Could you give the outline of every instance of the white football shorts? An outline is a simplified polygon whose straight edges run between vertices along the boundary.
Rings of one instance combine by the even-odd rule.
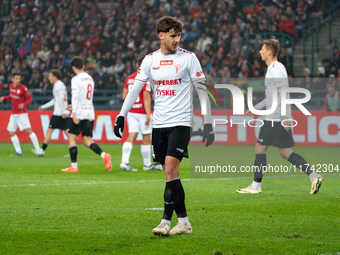
[[[130,111],[127,115],[128,131],[130,133],[137,133],[141,132],[142,135],[151,134],[152,130],[152,123],[151,125],[152,119],[152,115],[150,115],[150,120],[151,118],[149,125],[146,126],[145,124],[146,120],[146,114],[130,113]]]
[[[8,125],[7,130],[11,132],[16,132],[17,128],[19,127],[20,131],[25,130],[23,129],[31,128],[30,122],[28,117],[28,113],[23,113],[21,114],[12,114],[10,117],[10,119]]]

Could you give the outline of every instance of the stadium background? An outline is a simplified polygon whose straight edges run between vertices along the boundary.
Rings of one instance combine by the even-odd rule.
[[[125,78],[134,71],[137,58],[159,49],[159,41],[155,28],[156,19],[164,15],[175,16],[184,22],[184,30],[180,46],[194,52],[199,59],[208,79],[231,83],[244,89],[249,86],[254,89],[254,103],[263,98],[263,79],[266,67],[259,54],[262,40],[268,38],[277,38],[282,46],[278,60],[284,64],[291,79],[300,77],[290,82],[291,86],[307,88],[312,92],[312,98],[306,105],[308,109],[314,109],[322,111],[327,91],[328,76],[333,75],[338,89],[340,77],[340,52],[332,48],[338,44],[340,38],[336,31],[340,26],[340,0],[306,1],[274,1],[268,0],[256,1],[192,1],[186,2],[178,0],[170,1],[87,1],[69,0],[57,1],[3,0],[0,4],[1,9],[0,33],[0,96],[7,95],[12,73],[18,70],[22,75],[22,81],[30,90],[35,103],[28,106],[28,110],[37,110],[38,106],[51,100],[52,92],[47,77],[50,70],[56,68],[62,71],[64,83],[70,91],[70,80],[73,75],[70,62],[73,56],[80,55],[87,61],[86,71],[93,76],[96,83],[94,102],[96,110],[118,110],[122,103],[121,94]],[[6,130],[8,114],[5,110],[11,110],[10,100],[0,105],[1,110],[0,141],[9,141]],[[30,112],[31,124],[37,128],[39,142],[43,139],[45,117],[39,117],[40,112]],[[339,121],[337,117],[332,118],[330,130],[324,131],[333,136],[331,145],[338,145],[340,138],[337,131]],[[232,109],[232,99],[229,91],[219,90],[224,103],[218,109]],[[102,142],[111,141],[112,123],[117,112],[108,112],[112,119],[105,125],[106,138],[98,140]],[[320,116],[329,114],[329,112],[318,112]],[[50,116],[52,112],[44,112],[41,114]],[[195,108],[200,105],[195,100]],[[21,141],[29,141],[22,136]],[[318,145],[317,141],[309,145]],[[241,141],[235,140],[231,144]],[[226,116],[231,114],[225,111]],[[252,138],[247,142],[252,143]]]

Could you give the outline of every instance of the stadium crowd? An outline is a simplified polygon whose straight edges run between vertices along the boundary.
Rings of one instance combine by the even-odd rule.
[[[176,17],[183,21],[185,26],[180,46],[196,53],[207,77],[217,78],[264,77],[266,67],[259,54],[263,39],[259,34],[249,56],[246,60],[244,49],[241,45],[242,39],[245,35],[256,32],[283,32],[294,38],[298,38],[297,28],[303,26],[312,16],[320,15],[335,4],[335,0],[254,0],[226,1],[202,0],[198,1],[168,0],[150,0],[146,1],[136,0],[100,1],[78,0],[43,1],[33,0],[0,0],[0,90],[7,89],[11,81],[11,72],[20,70],[22,81],[29,89],[52,89],[47,77],[50,70],[56,68],[62,71],[64,83],[69,87],[72,74],[70,63],[73,56],[81,55],[87,62],[87,71],[95,80],[97,89],[115,89],[122,90],[125,78],[135,70],[135,64],[138,57],[159,49],[159,42],[155,27],[156,21],[161,16],[168,15]],[[340,53],[336,47],[332,54],[318,69],[318,75],[327,77],[332,74],[339,79]],[[286,67],[289,75],[294,76],[292,57],[283,46],[278,58]],[[304,76],[309,72],[305,69]]]

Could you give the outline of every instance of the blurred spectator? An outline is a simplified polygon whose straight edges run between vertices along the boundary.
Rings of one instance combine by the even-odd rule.
[[[29,54],[31,47],[31,41],[26,38],[27,37],[22,37],[21,39],[21,43],[18,49],[19,56],[23,57]]]
[[[44,48],[37,53],[37,58],[44,63],[48,60],[50,56],[52,51],[50,49],[48,45],[44,45]]]
[[[331,72],[331,64],[329,59],[326,58],[322,60],[322,64],[325,69],[325,76],[328,77],[329,77],[329,76]]]
[[[338,73],[338,66],[334,61],[331,65],[330,75],[334,75],[334,77],[336,77]]]
[[[335,46],[333,49],[332,54],[330,56],[330,61],[337,64],[339,67],[340,65],[340,52],[338,46]]]
[[[47,77],[45,75],[39,85],[39,88],[43,90],[47,90],[52,89],[52,87],[49,82]]]
[[[334,78],[333,80],[331,80],[327,83],[327,87],[328,93],[325,98],[324,106],[324,110],[329,111],[331,111],[335,112],[336,111],[340,111],[340,94],[337,90],[336,92],[336,82]]]
[[[24,59],[21,64],[20,72],[22,81],[23,81],[23,84],[27,86],[33,72],[31,67],[28,65],[28,61],[25,59]]]
[[[38,69],[34,69],[30,79],[27,85],[28,88],[31,89],[36,89],[40,88],[41,78],[41,74],[40,74]]]
[[[212,45],[213,43],[213,41],[211,37],[207,36],[207,33],[206,32],[202,32],[201,36],[198,40],[197,44],[196,49],[201,52],[205,52],[204,51],[207,45]]]
[[[282,63],[285,67],[287,71],[287,74],[293,74],[293,57],[287,53],[287,49],[285,47],[281,47],[280,52],[278,56],[278,61]]]
[[[184,39],[189,42],[194,40],[198,40],[201,34],[201,31],[199,29],[197,24],[195,23],[193,24],[192,25],[190,31],[184,34]]]
[[[30,54],[36,54],[41,50],[42,42],[41,38],[37,35],[34,35],[34,38],[32,42],[31,43]]]
[[[303,73],[304,78],[301,83],[301,87],[304,88],[305,88],[309,90],[313,88],[312,77],[311,73],[309,69],[310,68],[304,68]]]
[[[283,32],[293,37],[294,39],[296,36],[295,22],[290,18],[288,18],[286,14],[282,14],[281,16],[281,20],[278,25],[279,27],[279,31],[282,32]]]

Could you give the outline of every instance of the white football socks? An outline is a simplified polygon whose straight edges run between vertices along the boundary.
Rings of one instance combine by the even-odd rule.
[[[39,143],[36,135],[33,131],[29,136],[36,150],[39,151],[40,149]]]
[[[142,157],[143,157],[143,162],[144,166],[150,166],[151,164],[150,155],[151,157],[151,145],[144,145],[142,144],[140,149]]]
[[[255,190],[260,190],[261,188],[261,182],[257,182],[253,181],[252,186]]]
[[[188,227],[190,224],[188,218],[189,217],[184,217],[182,218],[178,218],[178,222],[181,224],[183,224],[183,225]]]
[[[164,219],[163,220],[162,218],[161,223],[165,223],[169,225],[170,227],[171,225],[171,221]]]
[[[133,144],[129,142],[125,142],[123,145],[122,150],[122,162],[126,164],[129,164],[129,160],[133,145]]]
[[[11,137],[11,140],[17,153],[20,154],[22,153],[19,140],[17,136],[18,135],[15,135]]]

